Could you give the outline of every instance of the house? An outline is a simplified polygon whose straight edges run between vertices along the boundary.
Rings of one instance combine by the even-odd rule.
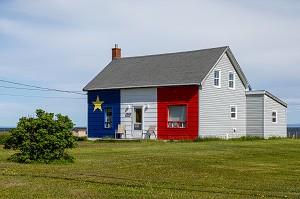
[[[72,132],[73,136],[82,137],[88,136],[87,135],[87,128],[85,127],[76,127],[74,128],[73,128]]]
[[[156,125],[157,139],[194,139],[198,137],[219,137],[228,138],[245,136],[249,135],[265,137],[276,136],[286,137],[286,112],[287,104],[267,91],[255,91],[251,90],[248,82],[233,54],[228,46],[201,50],[153,55],[121,58],[121,49],[116,46],[112,51],[112,61],[92,80],[82,89],[88,93],[88,137],[93,138],[113,137],[119,123],[126,125],[127,138],[140,138],[150,125]]]

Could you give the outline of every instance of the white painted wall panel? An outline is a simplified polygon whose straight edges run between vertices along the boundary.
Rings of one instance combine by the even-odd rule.
[[[246,136],[246,102],[245,89],[233,66],[228,57],[225,53],[218,63],[214,68],[221,70],[221,88],[214,87],[214,73],[212,70],[199,91],[199,137],[221,137],[225,138],[228,133],[230,138],[235,137]],[[229,89],[229,72],[233,72],[235,75],[235,90]],[[237,105],[237,119],[231,119],[230,114],[230,105]],[[236,128],[236,132],[233,131],[233,128]]]
[[[264,111],[263,113],[264,105],[264,95],[262,94],[258,95],[248,95],[246,96],[247,102],[247,114],[246,112],[247,118],[247,122],[246,120],[247,128],[247,135],[264,137],[263,136],[264,128],[263,119],[264,121]]]
[[[265,118],[265,130],[264,137],[267,138],[274,136],[286,137],[287,135],[286,115],[286,108],[282,105],[277,102],[268,96],[266,94],[264,100],[265,104],[265,108],[264,112]],[[277,123],[273,123],[272,120],[272,110],[277,111]]]
[[[143,107],[143,131],[146,130],[148,129],[150,125],[156,125],[157,127],[157,89],[155,88],[141,88],[137,89],[122,89],[121,92],[121,123],[126,125],[126,129],[128,136],[126,137],[131,138],[141,138],[141,133],[142,131],[133,131],[132,127],[133,107]],[[131,117],[125,117],[126,112],[127,113],[131,113]],[[149,108],[145,107],[149,106]],[[153,136],[150,138],[154,138]],[[127,107],[130,106],[130,108]]]

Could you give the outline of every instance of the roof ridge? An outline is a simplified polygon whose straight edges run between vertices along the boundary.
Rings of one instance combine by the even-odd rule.
[[[84,87],[84,91],[114,88],[122,89],[120,88],[147,87],[157,85],[187,85],[197,83],[199,85],[211,69],[229,47],[224,45],[223,47],[219,47],[188,51],[139,56],[131,57],[126,57],[112,60],[103,70]],[[133,74],[129,71],[134,71],[134,74]]]
[[[124,59],[137,58],[149,57],[158,56],[172,55],[175,54],[183,54],[187,53],[196,52],[207,50],[219,49],[223,48],[227,48],[230,46],[223,46],[219,47],[210,48],[195,50],[183,51],[179,52],[163,53],[159,54],[145,55],[132,56],[128,57],[122,57],[116,60]]]

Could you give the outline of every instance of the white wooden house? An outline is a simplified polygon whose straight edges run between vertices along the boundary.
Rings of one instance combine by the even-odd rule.
[[[287,104],[266,91],[257,91],[249,90],[249,84],[244,74],[229,47],[224,47],[176,53],[121,58],[121,48],[112,48],[112,60],[83,90],[88,92],[88,136],[97,138],[106,137],[113,137],[118,124],[125,124],[128,138],[142,138],[142,133],[148,129],[150,125],[156,125],[157,139],[194,139],[198,137],[217,137],[230,138],[250,135],[264,137],[277,136],[286,137],[286,112]]]

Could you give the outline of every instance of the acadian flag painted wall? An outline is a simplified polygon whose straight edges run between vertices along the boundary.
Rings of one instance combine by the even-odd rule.
[[[148,129],[150,125],[156,125],[156,133],[158,139],[194,139],[198,137],[199,105],[198,86],[175,86],[173,87],[143,88],[135,89],[109,90],[92,91],[88,92],[88,137],[95,138],[113,137],[118,125],[122,123],[126,126],[126,132],[127,138],[142,138],[142,132],[144,132]],[[142,118],[142,129],[138,130],[134,128],[135,120],[135,109],[138,108],[143,112],[139,114]],[[108,118],[111,123],[107,124]]]
[[[88,94],[88,137],[93,138],[114,137],[115,131],[120,123],[120,90],[101,90],[99,91],[89,91]],[[110,127],[105,126],[105,120],[106,114],[109,109],[111,110],[112,123]],[[110,114],[110,111],[107,113]]]

